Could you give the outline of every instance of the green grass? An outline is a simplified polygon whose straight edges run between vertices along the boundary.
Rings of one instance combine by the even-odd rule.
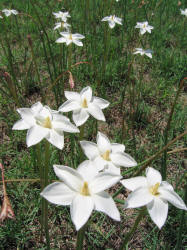
[[[0,20],[0,121],[0,158],[5,168],[5,179],[38,178],[34,147],[27,149],[25,141],[26,131],[12,131],[12,126],[19,118],[16,112],[17,107],[29,107],[37,101],[41,101],[42,94],[46,97],[46,104],[55,110],[65,101],[64,90],[69,90],[68,79],[68,74],[64,74],[51,91],[46,90],[61,73],[67,71],[68,47],[55,43],[60,34],[52,29],[56,21],[51,13],[61,10],[63,6],[71,15],[70,21],[73,33],[80,33],[85,35],[82,48],[73,45],[72,56],[72,64],[79,62],[88,62],[88,64],[81,64],[71,69],[75,82],[75,91],[79,91],[84,87],[90,85],[94,90],[96,95],[110,101],[111,105],[105,111],[106,123],[98,121],[98,130],[106,134],[114,142],[124,143],[126,147],[126,152],[130,154],[140,163],[154,154],[164,146],[164,139],[163,134],[176,93],[181,79],[186,77],[187,48],[186,25],[187,19],[180,14],[180,9],[186,9],[185,1],[181,1],[181,5],[177,6],[177,1],[149,0],[143,7],[140,0],[132,1],[125,0],[115,1],[90,1],[90,9],[86,10],[86,1],[82,0],[67,1],[41,0],[16,0],[12,1],[0,0],[0,10],[7,8],[14,8],[20,12],[29,14],[32,18],[21,15],[16,17],[10,16],[5,24]],[[45,239],[40,240],[40,183],[7,183],[7,191],[16,216],[16,220],[5,220],[0,228],[0,249],[46,249]],[[86,249],[118,249],[123,239],[133,224],[138,212],[126,210],[119,204],[122,219],[121,223],[116,223],[103,214],[94,213],[91,218],[92,222],[86,232]],[[132,240],[128,243],[128,249],[175,249],[182,211],[170,206],[167,222],[160,232],[148,216],[144,219]],[[49,221],[51,249],[75,249],[76,237],[76,232],[70,218],[69,208],[59,207],[49,204]],[[50,180],[57,179],[52,168],[52,164],[62,164],[76,168],[79,163],[80,148],[77,135],[69,135],[65,132],[65,146],[62,152],[51,145],[50,172]],[[184,160],[185,152],[168,155],[167,166],[167,179],[173,186],[177,186],[177,193],[184,199],[185,177],[181,179],[185,169]],[[174,138],[186,129],[187,103],[185,82],[175,108],[169,133],[168,142]],[[154,52],[153,59],[136,55],[129,76],[128,71],[134,49],[142,46],[139,41],[139,30],[134,28],[137,21],[141,22],[147,20],[154,28],[151,34],[145,33],[141,39],[145,49],[151,48]],[[123,18],[123,26],[117,25],[110,33],[109,48],[105,72],[102,71],[105,46],[104,42],[108,23],[100,22],[103,17],[112,14]],[[18,92],[19,105],[16,104],[2,75],[5,71],[9,72]],[[85,140],[96,141],[95,121],[91,117],[86,124]],[[31,34],[32,43],[41,82],[39,83],[27,38]],[[168,150],[186,147],[186,136],[174,144]],[[150,165],[160,171],[162,162],[161,156]],[[183,226],[181,247],[185,249],[186,230]],[[118,197],[124,200],[127,194],[124,190]],[[132,87],[134,83],[135,96],[133,102],[131,93]],[[124,115],[124,137],[122,137],[122,127]],[[111,190],[113,194],[120,185]],[[132,123],[132,106],[134,110]],[[74,152],[70,149],[74,145]],[[4,192],[0,192],[2,199]],[[43,39],[40,37],[43,30]],[[133,139],[133,130],[135,135]]]

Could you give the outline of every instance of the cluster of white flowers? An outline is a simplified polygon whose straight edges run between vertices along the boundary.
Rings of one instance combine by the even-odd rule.
[[[5,16],[9,17],[11,14],[16,15],[18,14],[18,11],[13,9],[4,9],[3,8],[2,13],[4,13]],[[0,14],[0,18],[4,18],[1,16]]]

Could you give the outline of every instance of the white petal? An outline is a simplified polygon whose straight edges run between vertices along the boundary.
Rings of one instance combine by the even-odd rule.
[[[31,128],[30,127],[30,125],[26,123],[22,118],[21,120],[19,120],[14,124],[12,129],[15,130],[23,130]]]
[[[56,40],[56,43],[65,43],[66,41],[67,40],[63,37],[59,38]]]
[[[21,117],[25,122],[31,126],[33,126],[35,124],[35,120],[31,109],[29,108],[19,108],[21,109],[17,109],[17,111],[21,116]]]
[[[108,16],[106,17],[105,17],[100,21],[106,21],[110,20],[110,17]]]
[[[74,37],[72,38],[79,39],[84,39],[85,37],[85,36],[78,33],[76,33],[72,35]]]
[[[103,171],[109,173],[115,174],[116,175],[120,175],[121,174],[120,167],[115,166],[112,162],[109,161],[107,165],[105,165]]]
[[[94,208],[94,204],[91,197],[90,196],[86,196],[80,195],[78,194],[73,200],[73,201],[70,207],[71,217],[72,220],[75,226],[77,231],[87,222]]]
[[[98,120],[105,121],[105,117],[101,109],[96,105],[95,106],[92,102],[90,103],[89,103],[88,107],[88,111],[94,118]]]
[[[85,109],[81,108],[81,109],[73,111],[73,120],[76,125],[76,126],[80,126],[84,124],[87,120],[89,118],[89,114],[88,113]]]
[[[151,195],[148,189],[149,188],[142,187],[144,188],[139,188],[132,192],[127,198],[125,202],[125,206],[123,207],[128,208],[135,208],[140,207],[146,205],[152,201],[153,199],[153,195]]]
[[[140,29],[140,33],[142,36],[145,32],[146,34],[146,29]]]
[[[121,176],[120,175],[116,175],[109,173],[103,172],[105,173],[99,173],[90,183],[89,187],[92,193],[95,194],[105,190],[111,187],[117,183],[121,178]]]
[[[104,109],[109,106],[110,103],[108,101],[98,97],[93,97],[93,101],[92,102],[93,104],[98,106],[100,109]]]
[[[83,184],[83,179],[81,175],[75,170],[69,167],[65,166],[57,165],[53,165],[53,166],[55,173],[58,177],[61,180],[69,187],[74,190],[79,192]]]
[[[150,167],[149,166],[146,170],[147,182],[148,180],[148,185],[153,186],[157,183],[161,184],[160,183],[162,182],[162,178],[160,172]]]
[[[18,11],[16,10],[11,10],[11,12],[15,15],[19,14],[18,13]]]
[[[100,132],[98,132],[97,137],[97,143],[100,153],[103,154],[108,150],[111,151],[111,144],[107,136]]]
[[[83,43],[81,41],[74,39],[73,42],[75,44],[78,46],[83,46]]]
[[[36,125],[32,127],[27,131],[27,133],[26,142],[28,147],[29,147],[38,143],[43,139],[47,137],[49,134],[49,129],[47,129],[37,125]]]
[[[81,175],[83,177],[84,181],[87,181],[88,183],[99,173],[95,167],[94,166],[92,162],[93,161],[87,160],[83,161],[78,167],[77,170]]]
[[[79,129],[69,121],[70,120],[65,117],[65,116],[57,114],[54,114],[53,116],[53,120],[52,125],[55,130],[57,129],[57,130],[61,129],[60,130],[71,133],[79,133]]]
[[[162,198],[162,199],[167,201],[174,205],[176,207],[180,209],[182,209],[187,210],[187,208],[185,204],[178,194],[170,189],[166,189],[165,187],[160,187],[158,190],[159,194],[160,193],[159,197]]]
[[[128,154],[121,152],[117,153],[113,153],[110,155],[111,161],[115,164],[119,166],[128,167],[132,167],[137,165],[137,162]]]
[[[68,187],[68,186],[63,183],[59,182],[55,182],[47,186],[47,187],[39,194],[50,202],[54,204],[66,206],[66,205],[70,205],[76,194],[76,192],[75,192]]]
[[[97,144],[96,144],[92,142],[86,141],[80,141],[80,143],[85,155],[86,155],[88,159],[93,160],[98,156],[99,156],[99,152],[98,149]]]
[[[122,19],[117,17],[115,17],[114,21],[119,24],[122,25]]]
[[[108,165],[108,161],[105,161],[100,155],[93,160],[93,166],[98,170],[96,171],[101,171],[102,170]]]
[[[170,184],[166,181],[162,181],[160,187],[164,187],[164,188],[169,190],[174,191],[174,190],[171,184]]]
[[[100,192],[100,193],[93,195],[92,198],[94,202],[95,206],[95,210],[102,212],[103,212],[113,219],[119,221],[120,221],[120,215],[115,203],[109,194],[105,192]]]
[[[112,143],[111,145],[112,153],[123,152],[125,151],[125,145],[116,143]]]
[[[167,218],[168,210],[168,204],[167,202],[162,200],[159,198],[155,197],[153,201],[147,205],[147,208],[152,220],[159,228],[160,229],[164,224]]]
[[[81,102],[80,94],[76,92],[72,91],[65,91],[65,97],[69,100],[78,101],[76,102]]]
[[[76,102],[78,101],[68,100],[66,102],[62,104],[59,108],[59,111],[63,112],[67,112],[75,110],[80,109],[80,104],[78,103]]]
[[[62,150],[64,146],[64,136],[58,133],[54,130],[50,130],[50,136],[46,138],[48,141],[56,147]]]
[[[146,177],[140,176],[138,177],[137,177],[121,180],[123,181],[120,181],[123,186],[128,189],[132,191],[133,191],[138,188],[143,187],[147,187],[147,181]]]
[[[39,115],[40,116],[44,118],[49,117],[51,121],[52,119],[52,114],[51,109],[47,106],[45,106],[40,110]]]
[[[113,21],[109,21],[109,26],[111,29],[115,27],[115,22]]]
[[[83,88],[81,92],[80,91],[81,100],[83,101],[85,98],[89,104],[90,100],[91,102],[92,96],[92,91],[91,87],[87,86],[88,87]]]
[[[40,103],[42,102],[38,102],[34,104],[31,106],[31,109],[34,115],[35,115],[41,111],[43,107],[44,106]]]

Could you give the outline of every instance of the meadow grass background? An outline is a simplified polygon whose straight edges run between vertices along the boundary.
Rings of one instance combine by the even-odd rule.
[[[38,178],[34,147],[27,149],[25,141],[26,131],[12,131],[12,126],[19,118],[15,108],[22,107],[28,107],[45,97],[45,103],[55,110],[65,101],[63,90],[69,90],[68,73],[64,75],[49,92],[48,89],[58,76],[67,69],[68,50],[65,45],[54,43],[59,36],[59,32],[53,30],[56,21],[52,13],[63,9],[70,12],[71,18],[67,20],[72,26],[72,33],[84,34],[83,47],[72,46],[72,64],[79,62],[89,62],[71,68],[75,83],[75,90],[79,91],[84,87],[90,85],[94,90],[96,95],[108,100],[111,104],[105,111],[106,122],[97,122],[98,130],[106,134],[113,142],[124,143],[126,147],[126,152],[131,154],[138,163],[148,158],[164,146],[164,140],[163,133],[166,126],[171,107],[178,89],[180,80],[186,77],[187,55],[187,19],[180,14],[180,8],[184,10],[187,6],[187,1],[173,1],[158,0],[142,1],[120,0],[119,2],[106,0],[87,1],[81,0],[68,1],[42,0],[18,0],[10,1],[0,0],[0,9],[11,8],[30,15],[9,16],[5,25],[0,18],[0,122],[0,158],[5,168],[5,179]],[[5,220],[0,227],[0,249],[46,249],[44,240],[40,238],[40,187],[39,182],[15,182],[7,184],[7,191],[16,216],[16,220]],[[139,210],[123,210],[122,205],[118,204],[122,219],[121,223],[116,223],[103,214],[96,213],[92,215],[90,224],[86,232],[86,238],[85,249],[118,249],[122,240],[132,225]],[[144,220],[129,244],[128,249],[175,249],[177,244],[177,235],[179,231],[182,211],[170,205],[167,222],[161,231],[153,224],[148,215]],[[49,221],[51,249],[71,249],[75,248],[76,232],[71,222],[69,208],[59,207],[49,204]],[[80,162],[80,147],[78,143],[78,135],[65,135],[65,148],[61,151],[51,146],[50,173],[50,180],[57,179],[52,168],[52,164],[62,164],[76,168]],[[186,164],[184,152],[168,155],[167,166],[167,179],[174,187],[177,193],[184,199],[186,178],[185,173]],[[186,129],[187,105],[187,87],[185,83],[176,105],[169,132],[168,141],[174,138]],[[113,14],[123,19],[123,26],[117,25],[107,34],[108,23],[101,22],[102,18]],[[134,28],[137,22],[147,21],[155,28],[151,34],[144,34],[140,43],[139,30]],[[145,56],[135,55],[129,76],[129,68],[132,61],[132,53],[136,47],[142,47],[142,43],[145,49],[151,48],[154,52],[152,60]],[[91,118],[86,124],[85,140],[96,141],[96,122]],[[9,87],[3,76],[5,71],[10,74],[18,92],[18,105],[9,93]],[[37,74],[28,40],[27,35],[31,36],[35,58],[38,66],[39,78]],[[186,136],[179,140],[169,150],[186,147]],[[182,226],[181,249],[185,249],[186,231],[185,219]],[[162,163],[161,156],[150,165],[160,171]],[[107,45],[108,55],[106,63],[106,69],[103,73],[103,62]],[[125,188],[118,198],[123,199],[128,196]],[[114,192],[121,186],[118,185],[110,191]],[[132,100],[132,90],[136,91]],[[0,194],[3,199],[3,194],[1,190]]]

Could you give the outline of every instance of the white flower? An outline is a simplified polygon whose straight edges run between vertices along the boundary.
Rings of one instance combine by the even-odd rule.
[[[128,197],[125,204],[125,208],[134,208],[144,206],[146,205],[151,218],[156,225],[161,229],[165,222],[167,217],[168,211],[168,202],[172,203],[175,207],[182,209],[187,210],[187,208],[184,203],[182,199],[175,193],[173,187],[167,182],[162,180],[161,174],[156,170],[150,167],[146,169],[146,177],[136,177],[120,181],[129,190],[133,191]]]
[[[137,54],[144,55],[144,54],[150,58],[152,58],[152,55],[153,51],[149,49],[147,50],[145,50],[141,48],[135,48],[136,51],[132,54]]]
[[[7,17],[11,15],[12,14],[17,15],[18,13],[18,11],[13,9],[14,10],[7,9],[5,9],[1,11],[7,16]]]
[[[78,46],[83,46],[83,44],[80,40],[80,39],[84,39],[86,37],[82,35],[77,33],[75,34],[73,34],[69,32],[61,32],[59,33],[63,36],[62,37],[57,39],[56,42],[59,43],[66,43],[66,45],[68,45],[72,43],[76,44]]]
[[[113,219],[119,221],[120,221],[120,215],[118,210],[112,198],[105,190],[111,187],[118,182],[122,177],[118,175],[114,175],[110,173],[98,173],[93,168],[89,166],[89,161],[85,161],[81,164],[80,164],[77,170],[73,169],[69,167],[65,166],[54,165],[54,170],[56,174],[63,182],[56,182],[49,185],[44,189],[41,195],[50,202],[59,205],[65,206],[70,205],[71,218],[77,230],[78,230],[86,223],[90,216],[93,210],[103,212]]]
[[[60,115],[57,111],[53,111],[48,107],[42,105],[39,101],[29,108],[21,108],[17,110],[20,115],[22,119],[16,122],[13,127],[13,130],[23,130],[28,129],[27,134],[26,142],[28,147],[29,147],[38,143],[45,138],[52,144],[61,150],[64,146],[64,135],[63,131],[74,133],[79,132],[79,129],[71,123],[67,117]]]
[[[97,137],[97,144],[87,141],[81,141],[80,143],[83,150],[85,154],[88,158],[89,160],[93,161],[93,166],[97,168],[98,171],[104,170],[106,172],[111,172],[115,174],[120,174],[120,166],[127,167],[132,167],[137,165],[136,161],[128,154],[124,153],[125,147],[124,145],[116,143],[110,143],[109,139],[103,134],[100,132],[98,132]]]
[[[122,19],[118,17],[115,16],[115,15],[112,15],[104,17],[101,21],[108,21],[109,25],[109,26],[111,29],[114,28],[116,23],[122,25]]]
[[[149,23],[146,21],[144,22],[137,22],[137,26],[136,24],[135,28],[140,28],[140,34],[142,35],[147,32],[150,33],[151,33],[151,30],[155,28],[147,24]]]
[[[183,10],[181,9],[180,8],[181,14],[181,15],[185,15],[187,18],[187,8]]]
[[[68,17],[72,17],[69,15],[69,12],[64,12],[60,11],[56,13],[54,11],[53,14],[55,17],[55,18],[59,18],[64,22],[66,22]]]
[[[59,28],[66,29],[68,32],[69,30],[69,28],[71,25],[65,22],[57,22],[59,23],[55,23],[54,31],[55,30]]]
[[[66,112],[73,111],[73,120],[76,125],[76,126],[80,126],[86,122],[89,117],[89,115],[92,115],[95,119],[105,121],[105,118],[102,109],[108,107],[109,103],[109,102],[101,98],[96,97],[92,96],[92,90],[90,86],[83,88],[80,94],[76,92],[71,91],[65,91],[65,95],[68,100],[63,104],[60,106],[59,111]]]
[[[3,18],[0,14],[0,18],[2,19]]]

